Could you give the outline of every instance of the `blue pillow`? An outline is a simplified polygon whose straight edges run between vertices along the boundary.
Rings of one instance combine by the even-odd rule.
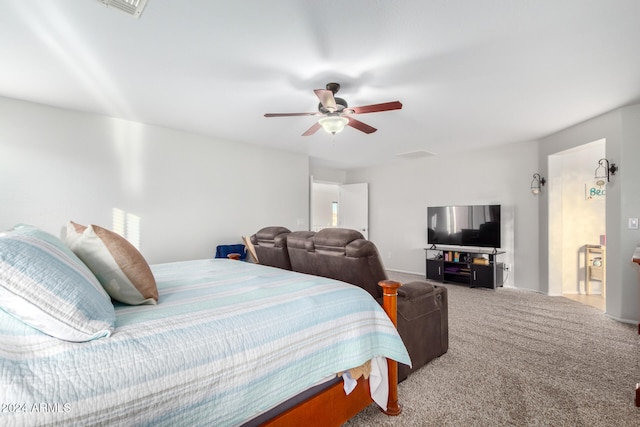
[[[20,225],[9,231],[0,234],[0,308],[28,325],[49,335],[66,341],[81,342],[110,336],[115,324],[115,312],[109,297],[93,274],[83,263],[60,239],[33,226]]]

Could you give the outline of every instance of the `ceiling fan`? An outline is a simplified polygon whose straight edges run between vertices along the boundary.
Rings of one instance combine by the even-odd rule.
[[[340,84],[336,83],[328,83],[325,89],[315,89],[314,91],[320,102],[318,106],[318,112],[294,113],[266,113],[265,117],[317,116],[323,116],[302,135],[309,136],[313,134],[322,127],[328,133],[334,134],[342,131],[346,125],[350,126],[365,133],[369,134],[375,132],[377,129],[351,117],[350,115],[402,109],[402,104],[398,101],[389,102],[358,107],[348,107],[347,103],[344,99],[333,96],[340,90]]]

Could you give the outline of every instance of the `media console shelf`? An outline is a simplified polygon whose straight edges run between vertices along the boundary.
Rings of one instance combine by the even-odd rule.
[[[442,282],[454,282],[476,287],[495,289],[503,285],[503,263],[495,261],[497,256],[506,252],[489,249],[438,248],[434,246],[426,249],[426,279]]]

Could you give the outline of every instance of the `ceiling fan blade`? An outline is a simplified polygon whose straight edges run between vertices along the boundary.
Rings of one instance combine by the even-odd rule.
[[[348,125],[365,133],[370,134],[377,131],[377,129],[351,117],[347,117],[349,121]]]
[[[349,107],[349,109],[353,111],[354,114],[358,114],[378,112],[385,111],[401,109],[403,105],[398,101],[370,105],[358,107]]]
[[[321,126],[317,121],[315,124],[310,127],[307,131],[302,134],[302,136],[308,136],[312,135],[321,128]]]
[[[321,89],[315,89],[314,91],[324,108],[331,112],[335,112],[337,109],[337,107],[333,92],[331,90]]]
[[[320,115],[320,113],[316,112],[307,112],[303,113],[267,113],[263,116],[268,117],[282,117],[301,116],[311,116]]]

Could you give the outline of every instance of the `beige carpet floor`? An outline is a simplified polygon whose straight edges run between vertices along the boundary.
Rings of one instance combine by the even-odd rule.
[[[348,422],[348,426],[640,426],[640,409],[634,406],[635,383],[640,382],[640,339],[636,327],[609,319],[599,310],[562,297],[551,297],[533,292],[502,288],[497,290],[473,289],[460,285],[446,285],[449,297],[449,351],[416,372],[398,386],[403,413],[397,417],[385,416],[373,404]],[[390,272],[392,278],[402,281],[412,277]]]

